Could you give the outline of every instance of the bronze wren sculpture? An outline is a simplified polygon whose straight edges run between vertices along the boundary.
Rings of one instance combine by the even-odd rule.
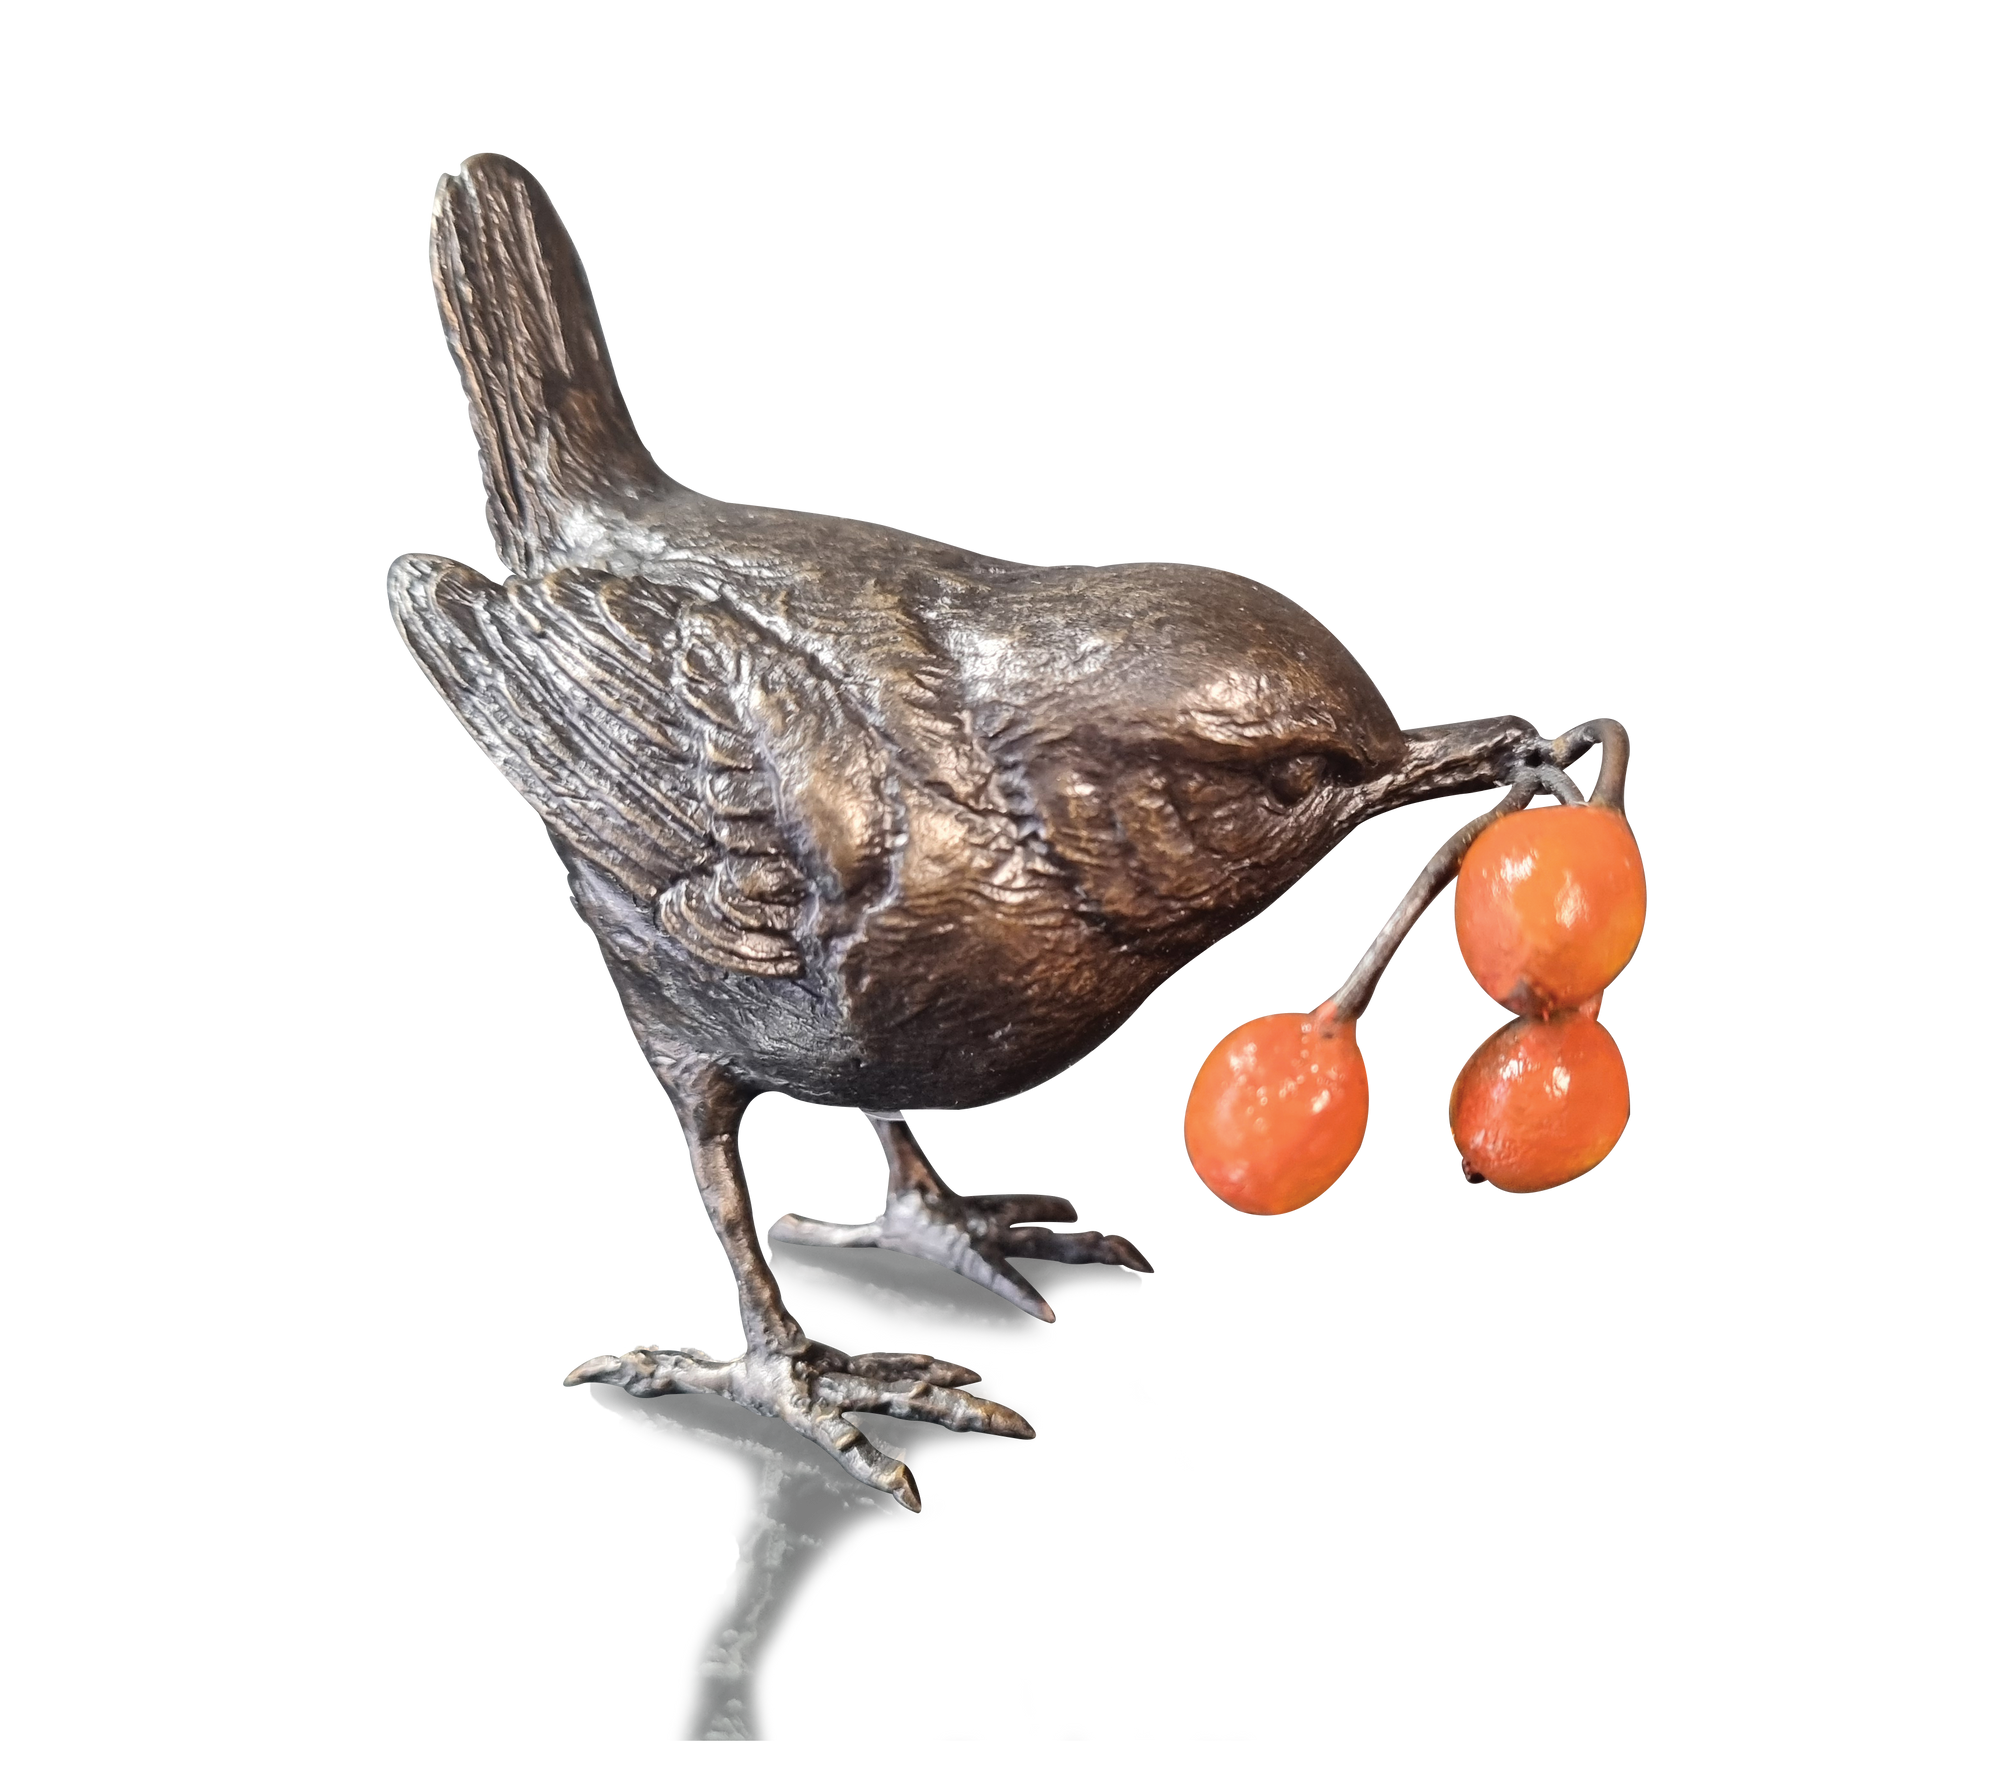
[[[888,1195],[877,1222],[848,1228],[786,1216],[772,1238],[811,1244],[888,1246],[942,1262],[1047,1320],[1054,1317],[1010,1256],[1150,1267],[1125,1239],[1030,1225],[1077,1218],[1061,1198],[956,1196],[929,1166],[899,1112],[976,1106],[1038,1084],[1091,1050],[1174,970],[1274,900],[1363,819],[1421,799],[1528,780],[1580,750],[1509,717],[1404,733],[1364,671],[1329,632],[1278,593],[1235,575],[1180,565],[1029,568],[860,522],[715,502],[669,480],[642,446],[617,387],[580,263],[545,193],[518,165],[483,155],[440,183],[432,236],[434,285],[477,435],[504,586],[444,558],[406,555],[389,572],[393,612],[415,657],[460,719],[545,821],[643,1050],[682,1120],[701,1194],[736,1277],[747,1348],[732,1361],[649,1348],[585,1363],[568,1380],[617,1382],[636,1394],[716,1392],[790,1423],[864,1481],[918,1508],[914,1480],[846,1418],[866,1411],[1027,1438],[1020,1415],[963,1389],[976,1374],[922,1355],[849,1356],[812,1340],[786,1310],[756,1237],[736,1132],[750,1099],[770,1090],[870,1114],[889,1159]]]

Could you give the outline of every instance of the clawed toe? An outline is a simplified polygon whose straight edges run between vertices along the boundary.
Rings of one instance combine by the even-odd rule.
[[[1063,1233],[1032,1223],[1076,1221],[1076,1209],[1065,1199],[1036,1193],[959,1197],[932,1176],[927,1184],[893,1192],[880,1218],[865,1224],[834,1224],[788,1213],[768,1229],[771,1242],[832,1248],[872,1247],[900,1252],[947,1266],[1050,1324],[1056,1317],[1046,1300],[1008,1261],[1015,1257],[1034,1257],[1068,1264],[1103,1263],[1151,1274],[1153,1267],[1127,1238],[1090,1231]]]
[[[1007,1241],[1009,1256],[1032,1257],[1073,1264],[1094,1262],[1117,1265],[1147,1274],[1154,1269],[1130,1241],[1121,1236],[1087,1232],[1063,1234],[1039,1227],[1016,1226],[1009,1230]],[[1074,1214],[1059,1219],[1074,1220]]]
[[[564,1379],[565,1387],[598,1382],[612,1382],[623,1385],[619,1378],[627,1359],[603,1355],[588,1360],[570,1372]]]
[[[1073,1222],[1078,1219],[1075,1207],[1064,1198],[1042,1195],[1003,1195],[973,1196],[962,1200],[967,1210],[1000,1223],[1011,1225],[1026,1222]]]
[[[783,1348],[771,1348],[769,1340],[730,1362],[718,1362],[694,1351],[668,1352],[656,1346],[639,1347],[623,1356],[599,1356],[581,1364],[564,1379],[567,1386],[595,1383],[618,1385],[639,1398],[690,1392],[715,1393],[783,1422],[825,1449],[855,1478],[892,1496],[913,1512],[922,1506],[910,1469],[872,1443],[846,1413],[866,1413],[1019,1439],[1032,1439],[1036,1432],[1020,1414],[993,1400],[959,1391],[981,1378],[969,1368],[921,1354],[875,1353],[852,1357],[816,1341],[795,1339]]]
[[[1015,1257],[1036,1257],[1069,1264],[1104,1263],[1150,1273],[1154,1268],[1126,1238],[1092,1232],[1058,1233],[1036,1223],[1074,1223],[1078,1213],[1066,1199],[1048,1194],[994,1194],[961,1198],[944,1183],[899,1115],[870,1116],[890,1164],[889,1189],[882,1214],[867,1224],[835,1224],[792,1215],[782,1217],[768,1230],[772,1242],[829,1247],[874,1247],[901,1252],[946,1266],[1044,1321],[1053,1322],[1056,1315],[1036,1289],[1008,1262]]]
[[[764,1387],[779,1418],[818,1444],[859,1481],[889,1495],[913,1516],[925,1507],[907,1452],[869,1433],[860,1421],[866,1413],[898,1422],[1034,1442],[1041,1432],[998,1395],[974,1389],[979,1371],[926,1352],[850,1352],[815,1343],[809,1356],[785,1359],[791,1378],[765,1376]]]
[[[564,1386],[598,1383],[621,1386],[636,1397],[647,1398],[678,1392],[728,1392],[733,1364],[715,1361],[699,1351],[665,1352],[657,1346],[641,1346],[623,1356],[600,1356],[584,1362],[565,1377]]]
[[[995,1292],[1024,1311],[1052,1323],[1056,1316],[1041,1295],[1006,1263],[1007,1237],[1015,1232],[993,1216],[972,1212],[972,1204],[1002,1203],[1063,1204],[1057,1199],[961,1199],[948,1193],[934,1199],[906,1193],[893,1199],[882,1216],[867,1224],[835,1224],[789,1214],[773,1222],[767,1233],[773,1243],[832,1248],[871,1247],[894,1251],[941,1264]]]
[[[978,1373],[962,1366],[917,1355],[873,1353],[851,1358],[848,1365],[855,1374],[879,1381],[919,1381],[940,1387],[955,1388],[976,1384],[982,1379]]]
[[[772,1222],[766,1233],[773,1244],[792,1244],[827,1247],[867,1247],[882,1245],[882,1221],[859,1224],[837,1224],[789,1213]]]

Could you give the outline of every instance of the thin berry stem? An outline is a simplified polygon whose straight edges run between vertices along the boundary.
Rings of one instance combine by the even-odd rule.
[[[1572,765],[1592,748],[1601,744],[1603,749],[1598,779],[1588,802],[1623,814],[1625,781],[1630,758],[1630,738],[1622,724],[1612,719],[1599,719],[1574,727],[1549,745],[1553,761],[1558,768]]]
[[[1476,837],[1502,817],[1526,806],[1536,794],[1539,784],[1533,770],[1516,781],[1497,805],[1459,830],[1434,854],[1341,988],[1316,1011],[1328,1023],[1357,1018],[1365,1010],[1391,958],[1425,910],[1456,876],[1464,857]]]
[[[1468,850],[1481,833],[1503,817],[1525,807],[1538,795],[1546,794],[1567,805],[1584,803],[1582,794],[1563,769],[1598,745],[1604,747],[1600,773],[1589,803],[1623,814],[1623,787],[1630,754],[1630,739],[1621,723],[1604,718],[1576,727],[1548,744],[1549,762],[1518,771],[1500,803],[1456,832],[1429,861],[1344,984],[1312,1016],[1326,1029],[1358,1018],[1367,1007],[1387,965],[1425,910],[1457,875]]]

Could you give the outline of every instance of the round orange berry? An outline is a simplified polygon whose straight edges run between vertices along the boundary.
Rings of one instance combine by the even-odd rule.
[[[1281,1013],[1248,1022],[1222,1040],[1201,1067],[1188,1102],[1185,1131],[1188,1153],[1201,1179],[1228,1204],[1248,1213],[1277,1214],[1297,1209],[1321,1195],[1351,1163],[1362,1142],[1368,1111],[1367,1078],[1352,1019]]]
[[[1645,922],[1646,892],[1639,850],[1623,815],[1604,806],[1580,804],[1528,809],[1503,817],[1480,834],[1465,855],[1456,886],[1455,920],[1460,949],[1474,977],[1491,996],[1517,1014],[1540,1015],[1575,1007],[1607,986],[1631,959]]]
[[[1596,1022],[1594,1001],[1581,1010],[1560,1012],[1546,1018],[1516,1018],[1484,1042],[1464,1067],[1451,1092],[1450,1123],[1466,1176],[1512,1192],[1540,1191],[1562,1184],[1597,1166],[1617,1143],[1629,1118],[1629,1087],[1622,1057],[1609,1033]]]

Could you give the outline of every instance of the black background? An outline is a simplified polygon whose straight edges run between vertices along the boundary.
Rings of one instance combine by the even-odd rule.
[[[449,722],[391,636],[377,584],[394,551],[428,547],[492,568],[464,418],[424,285],[422,234],[431,178],[475,147],[507,148],[543,174],[583,246],[639,426],[673,472],[715,494],[865,515],[1021,558],[1187,558],[1254,573],[1310,605],[1363,657],[1405,722],[1519,711],[1548,729],[1614,711],[1637,732],[1632,806],[1655,892],[1647,945],[1605,1012],[1632,1065],[1637,1116],[1610,1167],[1554,1197],[1517,1201],[1461,1186],[1441,1120],[1445,1084],[1497,1015],[1463,976],[1441,911],[1404,951],[1363,1031],[1375,1088],[1369,1148],[1334,1195],[1290,1221],[1241,1221],[1201,1194],[1177,1146],[1181,1095],[1202,1053],[1231,1023],[1332,989],[1425,853],[1473,804],[1432,805],[1366,829],[1268,917],[1198,964],[1081,1070],[1004,1109],[917,1120],[935,1160],[962,1190],[1046,1185],[1142,1243],[1161,1271],[1132,1305],[1075,1316],[1061,1352],[1093,1432],[969,1468],[931,1531],[874,1546],[823,1599],[825,1638],[872,1736],[997,1713],[1026,1734],[1184,1738],[1200,1723],[1312,1739],[1337,1703],[1410,1731],[1504,1709],[1559,1661],[1656,1701],[1629,1641],[1673,1593],[1704,1461],[1704,1332],[1715,1307],[1709,1124],[1688,1056],[1696,758],[1679,738],[1723,693],[1709,647],[1745,584],[1715,569],[1735,485],[1714,445],[1718,241],[1669,160],[1533,149],[1354,167],[1287,143],[1259,155],[1111,141],[1069,164],[789,137],[780,171],[706,133],[612,146],[588,125],[487,120],[294,159],[313,225],[278,253],[315,346],[270,349],[268,473],[312,547],[312,618],[289,658],[326,717],[304,736],[326,785],[299,884],[339,895],[316,935],[338,1029],[271,1101],[329,1156],[312,1235],[339,1257],[365,1453],[353,1479],[384,1518],[373,1580],[385,1634],[433,1641],[487,1712],[665,1710],[679,1638],[728,1561],[721,1480],[635,1448],[557,1378],[576,1357],[643,1339],[734,1347],[730,1285],[696,1208],[668,1110],[638,1060],[537,825]],[[760,1212],[870,1213],[881,1173],[861,1120],[763,1100],[745,1137]],[[1199,1469],[1192,1483],[1124,1451],[1133,1375],[1172,1413]],[[1247,1596],[1240,1559],[1259,1567],[1281,1622]],[[1385,1692],[1437,1672],[1424,1703]]]

